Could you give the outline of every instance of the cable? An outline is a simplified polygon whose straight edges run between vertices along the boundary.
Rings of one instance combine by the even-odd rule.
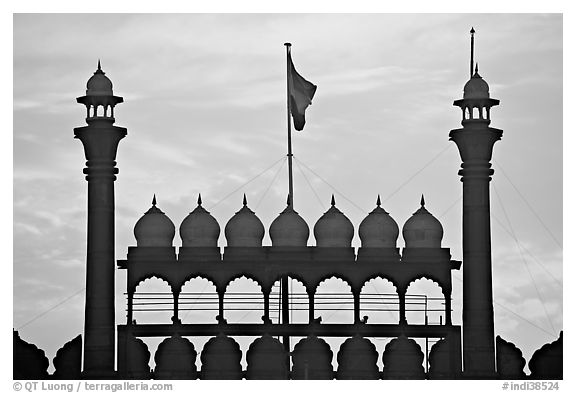
[[[45,315],[59,306],[81,293],[85,291],[85,287],[84,287],[56,304],[43,312],[39,314],[27,322],[19,326],[16,330],[19,330],[26,326]]]
[[[301,164],[313,174],[325,183],[337,193],[338,195],[342,197],[355,207],[365,214],[369,213],[366,211],[351,200],[342,193],[328,182],[309,167],[304,163],[302,161]]]
[[[420,169],[417,171],[404,182],[394,191],[385,198],[382,202],[383,203],[387,201],[398,192],[413,179],[437,159],[446,151],[453,145],[448,144],[442,151],[441,151],[437,154],[430,160]]]
[[[504,170],[502,166],[495,162],[495,164],[502,172],[502,173],[516,191],[527,205],[549,234],[556,243],[560,248],[560,249],[564,249],[560,243],[551,231],[545,224],[538,214],[537,214],[535,210],[512,181],[508,176]]]
[[[319,196],[314,188],[308,178],[305,174],[300,165],[298,160],[294,160],[295,164],[296,163],[299,170],[303,177],[307,183],[309,187],[312,191],[321,207],[323,208],[324,206]]]
[[[214,204],[209,207],[209,209],[212,209],[219,204],[235,193],[243,187],[250,183],[273,167],[279,162],[285,159],[285,158],[284,154],[280,159],[276,161],[271,165],[260,173],[241,185],[229,193],[224,197]]]
[[[519,242],[515,234],[511,223],[505,209],[499,194],[496,187],[494,185],[494,190],[501,207],[504,213],[504,215],[510,227],[511,232],[516,243],[521,257],[528,272],[530,277],[538,296],[544,310],[545,314],[552,329],[555,333],[555,329],[549,316],[548,312],[537,285],[526,261],[523,255],[519,246],[518,247]]]
[[[272,186],[275,182],[280,172],[284,166],[284,165],[286,162],[286,160],[285,159],[279,167],[270,183],[262,195],[255,207],[256,210]]]
[[[531,256],[538,265],[554,280],[557,284],[562,285],[562,282],[557,278],[549,271],[547,269],[531,252],[520,243],[517,243],[520,248],[526,253]],[[498,218],[491,213],[491,218],[493,218],[497,224],[499,224],[504,231],[511,237],[514,239],[514,237],[512,233],[506,228]]]

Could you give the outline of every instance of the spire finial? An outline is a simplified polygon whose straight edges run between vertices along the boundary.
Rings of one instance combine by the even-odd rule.
[[[334,194],[332,194],[331,201],[331,205],[334,206],[335,206],[335,199]]]
[[[471,49],[470,68],[470,78],[472,78],[473,74],[474,56],[474,37],[475,31],[473,27],[472,27],[470,31],[471,37]]]
[[[200,206],[202,203],[201,194],[199,193],[197,201],[197,204]]]
[[[290,194],[288,194],[287,199],[287,206],[291,206],[291,201]]]
[[[423,194],[421,196],[421,203],[420,201],[421,207],[424,207],[425,206],[425,202]]]
[[[376,203],[379,208],[381,205],[380,195],[378,194],[377,200]]]
[[[475,74],[478,74],[478,62],[476,62],[475,69]]]
[[[101,70],[101,66],[100,59],[98,59],[98,66],[97,68],[100,72]]]
[[[243,201],[243,205],[246,206],[247,206],[247,200],[246,195],[244,192]]]
[[[152,204],[154,206],[156,206],[156,198],[155,193],[153,197]]]

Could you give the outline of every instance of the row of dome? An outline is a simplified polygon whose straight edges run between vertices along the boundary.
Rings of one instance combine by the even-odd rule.
[[[156,197],[154,196],[151,208],[139,219],[134,228],[134,232],[138,247],[171,247],[175,234],[175,225],[156,205]],[[179,230],[183,247],[216,247],[220,233],[220,227],[216,219],[202,207],[201,196],[198,196],[198,205],[182,222]],[[381,207],[379,195],[376,208],[361,222],[358,230],[362,247],[375,248],[395,248],[399,232],[399,227],[393,218]],[[404,224],[402,232],[407,248],[440,248],[443,235],[442,224],[424,208],[424,196],[421,197],[421,206]],[[331,206],[314,225],[314,235],[318,247],[350,247],[354,233],[353,223],[335,206],[335,199],[332,195]],[[228,222],[225,227],[225,235],[228,247],[261,247],[265,232],[262,222],[248,206],[245,194],[243,206]],[[287,206],[272,223],[269,230],[272,246],[293,247],[306,247],[310,232],[307,223],[292,207],[288,198]]]

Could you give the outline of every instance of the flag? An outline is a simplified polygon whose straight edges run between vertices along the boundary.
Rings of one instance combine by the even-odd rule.
[[[305,123],[305,110],[311,103],[316,90],[317,86],[303,78],[296,70],[293,64],[290,53],[288,53],[289,66],[291,71],[289,81],[291,114],[293,118],[294,128],[299,131],[303,130]]]

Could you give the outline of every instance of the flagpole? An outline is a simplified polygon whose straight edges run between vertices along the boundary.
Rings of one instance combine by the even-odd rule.
[[[290,205],[294,208],[293,195],[293,181],[292,160],[293,154],[292,154],[291,131],[291,92],[290,88],[291,70],[290,57],[291,43],[285,43],[286,48],[287,60],[287,117],[288,139],[288,155],[287,153],[288,161],[289,183],[289,195]]]
[[[291,98],[290,81],[292,76],[291,73],[291,66],[290,55],[291,43],[285,43],[286,48],[287,76],[287,119],[288,141],[288,152],[287,156],[288,158],[289,192],[289,202],[291,207],[293,208],[293,183],[292,160],[291,125]],[[288,277],[281,277],[281,291],[282,313],[282,322],[285,324],[289,324],[290,311],[289,308],[289,286]],[[283,340],[284,346],[288,353],[290,352],[290,335],[284,335]]]

